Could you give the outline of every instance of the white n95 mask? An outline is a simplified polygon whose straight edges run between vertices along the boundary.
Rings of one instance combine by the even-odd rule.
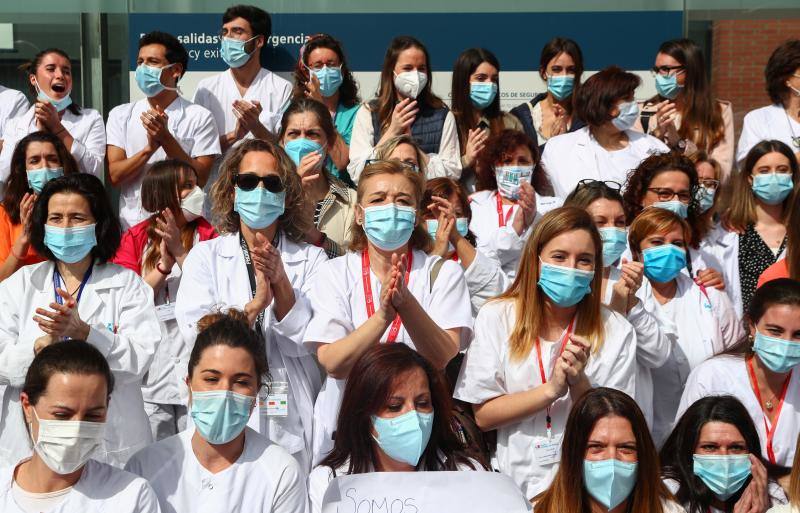
[[[415,70],[403,72],[394,75],[394,84],[397,90],[402,96],[413,99],[416,99],[421,91],[426,87],[428,78],[426,74]]]
[[[48,467],[54,472],[61,475],[69,474],[81,468],[100,445],[103,438],[105,423],[80,421],[46,420],[39,419],[38,414],[33,410],[39,424],[37,440],[33,440],[32,423],[30,427],[30,434],[34,450]]]

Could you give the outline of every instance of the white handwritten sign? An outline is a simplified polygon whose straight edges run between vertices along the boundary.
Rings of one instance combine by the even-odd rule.
[[[465,471],[461,472],[380,472],[340,476],[331,482],[325,494],[322,509],[322,513],[466,513],[470,512],[493,513],[526,513],[532,511],[531,506],[515,483],[507,476],[492,472]]]

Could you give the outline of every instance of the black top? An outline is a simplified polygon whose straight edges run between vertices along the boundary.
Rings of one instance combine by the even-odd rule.
[[[754,224],[749,224],[745,232],[739,235],[739,246],[738,261],[743,312],[746,312],[755,291],[759,277],[768,268],[779,259],[761,237],[755,229]],[[777,255],[781,254],[785,249],[787,239],[785,235]]]

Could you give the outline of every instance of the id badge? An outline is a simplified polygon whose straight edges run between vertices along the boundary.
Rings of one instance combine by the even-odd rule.
[[[259,395],[259,404],[261,414],[270,417],[287,417],[289,410],[289,382],[271,382],[264,387]]]
[[[533,444],[534,450],[534,456],[537,464],[542,466],[557,463],[560,461],[561,445],[563,434],[556,435],[553,435],[552,438],[538,436],[534,438]]]
[[[156,306],[156,310],[157,316],[160,321],[164,322],[176,319],[175,312],[175,303],[166,303],[161,305]]]

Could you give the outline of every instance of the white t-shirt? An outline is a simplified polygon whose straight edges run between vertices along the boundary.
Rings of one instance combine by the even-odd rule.
[[[676,422],[694,402],[704,397],[715,395],[730,395],[740,400],[748,411],[757,429],[762,445],[762,456],[767,459],[767,447],[766,418],[752,388],[745,360],[741,357],[725,355],[709,359],[695,368],[688,377],[676,416]],[[777,464],[791,468],[795,452],[798,432],[800,432],[800,393],[800,372],[793,372],[788,386],[787,393],[774,433],[773,446]]]
[[[206,109],[179,96],[164,110],[168,117],[168,129],[186,153],[192,158],[221,154],[218,134],[211,113]],[[134,102],[118,106],[110,111],[107,124],[107,144],[124,149],[127,159],[142,150],[147,145],[147,135],[140,119],[141,114],[151,108],[146,98]],[[163,148],[159,148],[140,171],[127,179],[120,187],[120,219],[123,229],[127,229],[148,217],[148,213],[143,210],[141,200],[141,185],[146,170],[154,163],[168,158]]]
[[[241,455],[231,466],[217,473],[212,473],[200,464],[191,445],[191,440],[195,430],[189,429],[153,444],[133,456],[126,465],[126,469],[147,479],[155,491],[163,512],[217,513],[236,512],[298,513],[305,511],[307,498],[305,478],[301,473],[298,463],[283,449],[246,426],[244,449]]]
[[[349,252],[344,256],[322,263],[319,268],[309,297],[314,315],[305,333],[304,344],[315,353],[319,344],[332,343],[345,337],[368,320],[362,275],[362,252]],[[471,337],[472,315],[468,289],[460,266],[452,261],[444,261],[431,291],[430,277],[432,266],[440,257],[426,255],[423,251],[413,250],[413,261],[408,283],[409,290],[429,316],[442,329],[461,328],[461,349],[465,348]],[[314,462],[318,463],[333,446],[332,437],[335,430],[344,382],[328,376],[314,406]],[[381,282],[370,269],[370,282],[373,301],[379,303]],[[415,349],[415,344],[402,324],[395,342],[406,344]],[[388,328],[380,340],[385,341],[388,336]]]
[[[67,495],[72,491],[72,486],[52,492],[36,493],[27,491],[21,488],[16,481],[13,481],[11,491],[13,500],[24,513],[32,513],[49,512],[65,500]]]
[[[800,124],[788,116],[782,105],[772,104],[750,111],[745,115],[736,155],[736,161],[741,164],[750,150],[758,143],[764,140],[778,140],[786,144],[794,154],[800,152],[800,147],[793,145],[792,137],[800,138]]]
[[[488,302],[481,310],[475,322],[475,336],[467,352],[455,389],[454,398],[473,404],[481,404],[500,396],[531,390],[542,384],[534,350],[520,361],[512,360],[508,341],[516,320],[516,309],[512,300]],[[492,459],[493,467],[514,479],[528,498],[532,498],[549,486],[558,468],[558,463],[540,464],[534,454],[534,443],[546,440],[546,414],[544,410],[527,419],[497,428],[497,450]],[[605,330],[604,343],[600,350],[591,354],[585,370],[592,386],[604,386],[618,389],[633,397],[635,393],[636,351],[636,336],[632,326],[620,315],[603,306],[602,315]],[[568,393],[551,404],[552,435],[556,440],[563,436],[568,414],[572,401]],[[558,341],[542,341],[542,363],[548,377],[560,348],[560,337]]]

